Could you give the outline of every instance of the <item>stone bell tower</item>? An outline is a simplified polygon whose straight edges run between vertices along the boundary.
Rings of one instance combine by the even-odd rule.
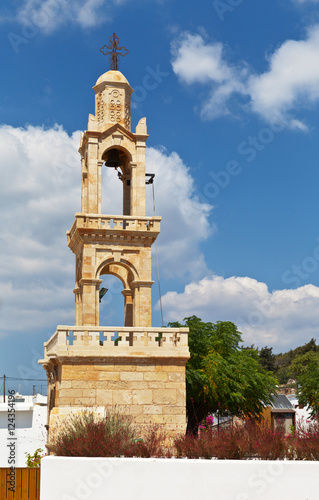
[[[81,212],[76,214],[74,224],[68,235],[68,244],[76,256],[76,325],[99,326],[99,299],[100,275],[111,274],[117,276],[123,284],[125,326],[151,326],[151,246],[160,231],[160,217],[145,217],[145,153],[147,136],[146,119],[142,118],[137,125],[135,133],[131,133],[131,116],[130,109],[131,95],[133,91],[125,77],[118,71],[112,70],[102,75],[94,86],[95,96],[95,116],[89,115],[88,130],[83,134],[79,151],[81,155],[82,169],[82,189]],[[110,216],[101,214],[101,168],[116,168],[123,187],[123,216]]]
[[[45,357],[40,362],[46,370],[48,378],[49,423],[49,440],[54,437],[55,430],[66,415],[89,408],[103,416],[110,406],[116,405],[122,413],[132,415],[137,424],[143,426],[151,422],[164,424],[169,432],[180,432],[186,429],[185,365],[189,356],[187,337],[188,328],[157,328],[151,326],[151,247],[159,234],[161,217],[145,216],[145,185],[147,178],[145,171],[145,154],[147,135],[146,119],[142,118],[137,125],[134,134],[131,130],[131,95],[133,91],[125,77],[115,68],[101,75],[93,88],[95,93],[95,115],[89,115],[88,128],[82,135],[79,152],[81,156],[81,212],[76,213],[72,228],[67,234],[69,247],[75,255],[76,263],[75,308],[75,326],[58,326],[56,332],[45,344]],[[124,307],[124,326],[108,327],[99,324],[99,312],[101,275],[110,274],[119,278],[123,285]],[[101,173],[103,168],[115,168],[123,187],[123,215],[105,215],[101,213]]]

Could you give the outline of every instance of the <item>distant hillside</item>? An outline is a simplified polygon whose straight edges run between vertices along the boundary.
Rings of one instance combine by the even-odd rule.
[[[288,380],[295,377],[295,375],[291,369],[291,364],[297,357],[305,354],[310,351],[319,352],[319,345],[317,345],[314,338],[307,343],[285,353],[275,354],[272,353],[272,347],[264,347],[260,349],[255,347],[254,345],[243,347],[245,348],[254,350],[261,365],[265,370],[273,372],[281,385],[287,384]]]
[[[300,346],[294,349],[282,354],[282,353],[274,355],[274,373],[277,377],[280,384],[286,384],[293,375],[290,370],[290,366],[292,362],[297,356],[302,355],[310,351],[319,352],[319,345],[316,345],[315,339],[311,339],[309,342],[302,346]]]

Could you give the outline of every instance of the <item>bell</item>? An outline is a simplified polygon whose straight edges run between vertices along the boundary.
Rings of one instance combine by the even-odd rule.
[[[102,287],[99,291],[99,301],[101,304],[102,299],[108,290],[109,289],[105,288]]]
[[[116,168],[122,166],[122,163],[120,159],[118,150],[114,148],[110,150],[109,149],[107,160],[106,159],[105,164],[107,167]]]

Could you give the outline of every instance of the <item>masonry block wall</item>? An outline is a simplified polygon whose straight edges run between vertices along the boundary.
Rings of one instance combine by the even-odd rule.
[[[122,414],[134,416],[134,422],[143,427],[153,424],[163,424],[168,432],[178,433],[185,431],[186,418],[185,397],[185,362],[177,360],[143,360],[134,358],[120,361],[99,362],[63,364],[59,368],[59,374],[57,383],[55,407],[51,410],[51,436],[56,427],[60,425],[62,417],[68,414],[72,408],[79,411],[94,407],[97,413],[101,415],[101,407],[107,409],[115,406]]]

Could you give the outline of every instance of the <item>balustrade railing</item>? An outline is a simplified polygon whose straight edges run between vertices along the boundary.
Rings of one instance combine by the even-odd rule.
[[[92,229],[104,229],[112,231],[134,231],[151,232],[160,233],[160,225],[161,217],[143,217],[127,216],[105,215],[87,214],[77,213],[75,216],[75,221],[69,233],[71,238],[77,228]]]
[[[94,352],[103,354],[103,351],[116,350],[118,352],[122,350],[157,350],[163,352],[169,350],[177,350],[180,348],[188,350],[188,328],[122,327],[114,327],[62,326],[58,326],[57,330],[45,345],[45,358],[61,354],[71,355],[81,352],[85,353]]]

